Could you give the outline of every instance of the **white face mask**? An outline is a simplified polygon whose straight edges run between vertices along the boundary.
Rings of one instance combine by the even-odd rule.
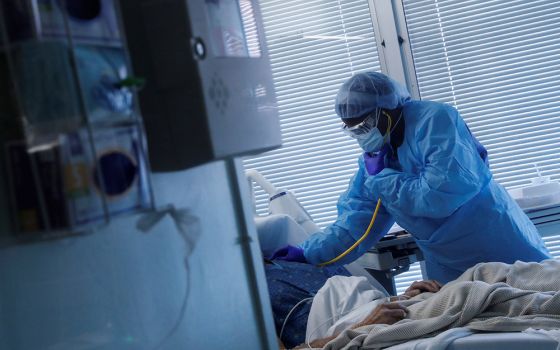
[[[381,133],[379,129],[376,127],[369,132],[368,138],[358,139],[356,140],[360,146],[365,152],[374,153],[379,152],[382,147],[385,143],[386,139]]]
[[[388,118],[387,130],[384,137],[377,126],[370,131],[366,137],[357,140],[360,146],[365,152],[372,153],[376,153],[380,151],[384,144],[390,142],[390,135],[392,131],[391,127],[392,123],[392,119],[389,114],[383,111],[382,113]],[[399,119],[400,122],[400,116]]]

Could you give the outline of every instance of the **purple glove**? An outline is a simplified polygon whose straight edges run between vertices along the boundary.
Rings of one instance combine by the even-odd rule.
[[[385,168],[385,156],[388,152],[390,150],[390,146],[386,144],[381,149],[378,153],[372,156],[369,152],[364,152],[364,156],[365,166],[367,171],[369,175],[376,175],[380,172]]]
[[[304,256],[303,249],[295,246],[288,245],[282,248],[281,248],[274,252],[270,260],[278,259],[279,260],[292,261],[297,262],[308,263]]]

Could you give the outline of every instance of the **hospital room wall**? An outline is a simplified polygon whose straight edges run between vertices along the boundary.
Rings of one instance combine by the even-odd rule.
[[[147,234],[134,228],[139,216],[116,219],[105,228],[86,236],[25,245],[11,246],[0,251],[0,349],[181,349],[263,349],[267,341],[274,345],[274,331],[270,314],[259,320],[254,293],[239,241],[233,197],[235,192],[228,178],[228,166],[220,161],[185,171],[153,175],[157,204],[172,204],[178,208],[187,208],[200,222],[189,227],[190,237],[198,236],[186,271],[184,261],[186,246],[169,217],[162,220]],[[264,280],[264,273],[253,241],[249,260],[256,261],[256,273],[261,284]],[[177,325],[188,281],[190,293],[184,319]],[[272,335],[272,339],[259,340],[263,325]],[[271,311],[266,297],[262,309]]]

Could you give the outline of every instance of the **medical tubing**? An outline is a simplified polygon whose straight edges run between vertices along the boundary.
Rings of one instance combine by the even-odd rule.
[[[334,263],[345,257],[347,255],[353,250],[362,242],[368,237],[370,233],[377,216],[379,208],[380,208],[381,204],[381,198],[379,198],[371,220],[368,227],[363,235],[350,247],[345,251],[336,257],[326,262],[324,262],[317,265],[320,266],[320,267]]]
[[[289,318],[293,312],[298,306],[304,302],[308,301],[313,299],[313,297],[309,297],[301,300],[289,311],[282,325],[281,330],[279,334],[279,339],[282,340],[282,336],[286,325]]]

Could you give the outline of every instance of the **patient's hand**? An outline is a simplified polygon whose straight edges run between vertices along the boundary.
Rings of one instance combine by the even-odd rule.
[[[416,281],[412,283],[410,287],[408,287],[402,296],[409,298],[411,298],[425,292],[429,292],[436,293],[441,289],[442,285],[438,281],[432,280],[427,280],[425,281]]]
[[[352,329],[373,324],[393,324],[403,319],[406,315],[408,311],[407,308],[397,303],[386,303],[377,306],[364,320],[352,326]],[[313,348],[322,348],[329,342],[338,336],[338,334],[332,336],[312,341],[309,345]],[[305,343],[298,345],[295,349],[306,349],[309,347]]]
[[[361,327],[366,325],[377,324],[393,324],[405,318],[408,311],[408,309],[398,303],[386,303],[377,306],[364,320],[354,325],[352,328],[356,328]]]

